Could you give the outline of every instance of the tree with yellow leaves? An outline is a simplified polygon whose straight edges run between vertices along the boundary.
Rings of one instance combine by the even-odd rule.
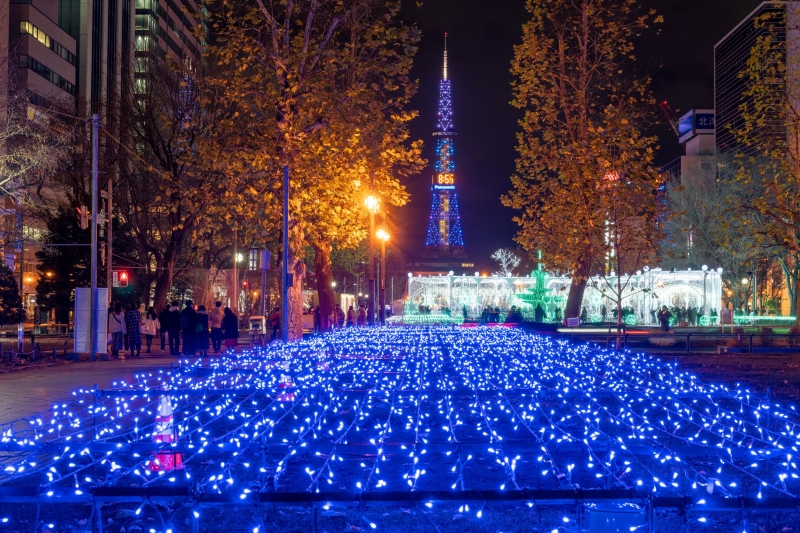
[[[738,146],[727,154],[736,157],[735,163],[724,166],[719,179],[734,185],[728,189],[735,193],[737,208],[741,211],[735,215],[743,222],[730,242],[745,235],[761,247],[782,248],[776,252],[788,282],[794,284],[789,289],[796,319],[795,325],[800,327],[800,277],[796,274],[800,253],[800,209],[797,204],[800,192],[800,61],[797,52],[800,9],[795,2],[783,2],[783,10],[771,10],[755,19],[753,30],[758,36],[746,64],[738,74],[745,84],[740,106],[741,120],[734,124],[721,124],[725,128],[731,130]]]
[[[298,338],[302,332],[303,247],[308,244],[314,248],[320,301],[326,316],[333,307],[330,265],[331,246],[354,247],[366,236],[363,202],[369,188],[371,172],[375,174],[375,192],[386,204],[402,206],[408,198],[399,178],[421,169],[421,142],[408,143],[407,123],[417,114],[405,109],[417,86],[408,76],[419,35],[415,28],[398,22],[399,2],[380,0],[347,0],[336,2],[297,0],[282,2],[224,0],[211,10],[210,24],[218,36],[218,45],[211,50],[212,57],[228,73],[215,79],[208,92],[220,96],[229,111],[220,121],[218,131],[204,143],[215,154],[214,163],[224,173],[223,186],[215,193],[220,202],[207,215],[219,213],[260,242],[279,225],[282,191],[281,168],[290,167],[290,237],[289,248],[294,284],[290,289],[289,338]]]
[[[527,9],[532,18],[523,26],[523,41],[516,48],[511,70],[515,76],[513,105],[524,110],[518,141],[517,175],[512,176],[513,189],[502,201],[519,212],[515,219],[521,227],[516,239],[527,251],[539,250],[543,252],[545,266],[552,271],[571,275],[572,281],[565,311],[565,317],[579,317],[586,283],[598,261],[608,250],[606,231],[609,214],[615,207],[624,205],[627,192],[653,189],[658,177],[652,163],[655,138],[641,133],[650,122],[654,101],[648,89],[648,76],[636,74],[633,39],[651,25],[662,20],[652,11],[642,11],[637,0],[527,0]],[[622,183],[637,183],[635,187],[608,187],[610,175]],[[644,194],[650,203],[655,202],[655,196]]]

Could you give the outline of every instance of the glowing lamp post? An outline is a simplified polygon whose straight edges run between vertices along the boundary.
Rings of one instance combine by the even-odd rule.
[[[374,264],[374,223],[375,215],[378,211],[380,207],[380,200],[371,193],[365,200],[365,204],[369,212],[370,220],[369,237],[368,241],[369,247],[369,270],[368,293],[368,305],[367,321],[369,326],[374,326],[375,308],[375,287]]]
[[[376,232],[376,236],[381,242],[381,269],[380,273],[381,277],[380,282],[379,311],[379,319],[381,325],[385,325],[385,285],[386,263],[386,243],[390,237],[388,233],[384,229],[380,229]]]

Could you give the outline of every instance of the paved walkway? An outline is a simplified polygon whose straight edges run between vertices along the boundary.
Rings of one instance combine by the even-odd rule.
[[[173,364],[183,357],[164,355],[155,355],[148,357],[144,356],[119,360],[87,362],[76,362],[65,365],[0,374],[0,425],[19,418],[46,410],[58,401],[69,398],[74,390],[82,388],[93,388],[95,383],[101,388],[109,388],[115,380],[135,381],[135,374],[169,370]]]

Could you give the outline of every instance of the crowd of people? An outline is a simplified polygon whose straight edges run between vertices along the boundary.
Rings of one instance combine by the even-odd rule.
[[[237,315],[228,307],[222,307],[222,303],[217,301],[209,311],[203,304],[196,308],[192,300],[187,300],[181,310],[179,301],[174,301],[169,304],[158,314],[151,305],[143,317],[140,308],[140,304],[126,305],[118,302],[109,306],[107,327],[109,348],[111,356],[120,358],[123,351],[133,358],[141,355],[144,338],[146,353],[152,353],[154,338],[159,337],[161,352],[165,352],[168,346],[170,355],[207,356],[210,350],[217,354],[222,353],[224,347],[226,351],[235,349],[239,336],[239,321]]]
[[[322,311],[320,306],[312,307],[308,310],[313,316],[313,325],[314,333],[321,333],[327,330],[348,327],[364,327],[368,325],[368,311],[366,305],[350,305],[346,313],[339,304],[336,304],[334,309],[327,318],[327,321],[323,321]],[[391,308],[388,304],[385,308],[385,318],[391,317]]]

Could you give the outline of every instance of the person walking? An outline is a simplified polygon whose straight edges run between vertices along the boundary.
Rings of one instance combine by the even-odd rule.
[[[123,346],[123,335],[127,328],[126,327],[125,313],[123,312],[121,304],[117,303],[109,315],[108,324],[108,331],[112,338],[111,341],[111,353],[112,357],[120,358],[119,352]]]
[[[154,337],[160,327],[158,317],[156,314],[154,307],[150,306],[148,310],[141,329],[141,333],[145,336],[146,344],[146,353],[151,353],[151,348]]]
[[[225,307],[223,311],[224,315],[222,322],[222,326],[225,348],[226,346],[226,352],[233,352],[238,344],[239,331],[238,326],[238,318],[229,307]]]
[[[170,316],[168,326],[168,336],[170,351],[171,355],[180,355],[180,337],[181,315],[179,305],[180,305],[178,300],[172,302],[170,309]]]
[[[270,315],[268,322],[272,330],[271,340],[275,340],[278,336],[280,332],[280,314],[279,309],[276,305]]]
[[[545,315],[544,310],[539,303],[537,305],[534,311],[534,318],[535,322],[540,323],[544,322]]]
[[[319,305],[312,309],[313,317],[314,333],[319,334],[321,330],[322,326],[321,321],[321,311]]]
[[[344,324],[345,316],[344,312],[339,304],[336,304],[334,312],[334,323],[337,328],[342,328]]]
[[[200,305],[195,316],[194,343],[194,348],[199,352],[199,356],[204,357],[208,356],[209,330],[209,316],[204,305]]]
[[[161,348],[161,352],[165,351],[167,336],[168,325],[169,325],[171,318],[170,311],[170,307],[168,303],[158,316],[159,328],[159,332]]]
[[[195,356],[194,336],[196,311],[192,300],[186,300],[184,309],[180,312],[180,324],[181,334],[183,341],[183,355],[191,356]]]
[[[141,352],[142,340],[141,330],[142,326],[142,320],[139,308],[139,304],[138,301],[135,305],[128,308],[125,318],[127,328],[128,344],[130,351],[130,355],[133,357],[139,357]]]
[[[664,304],[658,313],[657,317],[663,331],[665,332],[669,332],[669,328],[670,326],[669,321],[672,317],[672,314]]]
[[[211,331],[211,340],[214,353],[219,354],[221,350],[222,338],[222,322],[224,315],[221,302],[217,301],[214,308],[208,314]]]
[[[355,325],[356,321],[356,314],[352,305],[350,305],[348,311],[347,310],[346,322],[346,326],[348,327],[352,327]]]
[[[358,326],[361,327],[366,326],[367,324],[366,316],[366,312],[363,306],[359,306],[357,322]]]

